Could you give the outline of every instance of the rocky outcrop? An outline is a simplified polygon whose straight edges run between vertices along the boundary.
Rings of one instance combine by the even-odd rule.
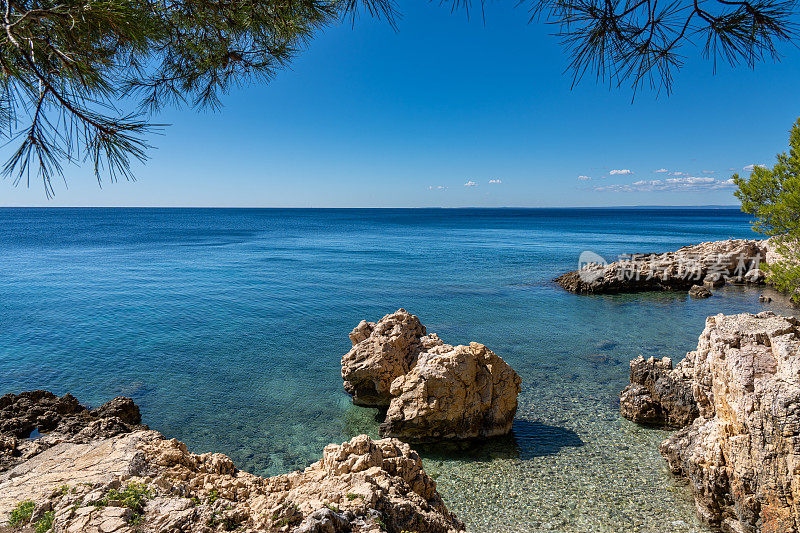
[[[474,342],[467,346],[453,346],[442,343],[421,354],[412,370],[392,383],[391,392],[393,397],[381,430],[382,434],[395,436],[405,441],[422,442],[450,439],[482,438],[508,434],[511,430],[517,407],[517,396],[520,391],[521,380],[514,370],[498,356],[484,345]]]
[[[620,408],[623,416],[641,424],[663,427],[681,427],[690,423],[699,416],[699,411],[693,396],[690,370],[683,362],[676,369],[669,358],[657,359],[653,358],[645,359],[640,356],[630,363],[630,384],[620,395]]]
[[[800,321],[766,312],[761,314],[719,315],[708,318],[696,350],[692,352],[672,371],[662,367],[664,379],[689,381],[698,416],[688,425],[662,443],[660,449],[673,472],[689,480],[701,518],[730,532],[796,532],[800,530],[800,365]],[[653,401],[666,411],[670,408],[653,396]],[[632,403],[628,403],[622,414],[630,417]]]
[[[23,501],[34,502],[34,511],[24,522],[34,525],[45,519],[52,519],[55,532],[130,533],[137,531],[167,531],[196,532],[229,531],[337,532],[424,531],[434,533],[450,533],[464,530],[463,523],[448,511],[436,489],[435,481],[424,472],[420,457],[405,444],[395,439],[372,440],[364,434],[343,444],[326,446],[320,461],[301,471],[265,479],[239,470],[228,457],[218,453],[194,454],[182,443],[150,430],[138,430],[85,442],[60,442],[0,474],[0,524],[7,523],[12,510]]]
[[[396,378],[405,374],[413,367],[420,353],[425,349],[426,329],[416,316],[402,309],[385,316],[376,323],[362,320],[349,335],[353,346],[351,350],[341,358],[341,372],[345,390],[352,395],[354,404],[371,407],[388,407],[391,399],[390,389],[392,383]]]
[[[568,291],[581,294],[612,293],[663,290],[688,290],[694,285],[704,282],[723,284],[725,279],[743,281],[746,274],[757,267],[764,259],[766,252],[765,241],[741,239],[709,242],[684,247],[674,252],[658,254],[635,254],[609,264],[591,262],[581,266],[580,270],[567,273],[554,280]]]
[[[39,390],[7,395],[0,397],[0,472],[39,453],[60,442],[72,442],[77,443],[111,437],[147,427],[141,425],[141,416],[138,408],[130,398],[118,397],[95,409],[89,409],[81,405],[76,398],[69,394],[59,397],[48,391]],[[30,439],[35,431],[40,434],[40,438]]]
[[[362,322],[349,334],[354,347],[342,358],[342,374],[345,390],[351,394],[355,404],[388,408],[385,422],[380,426],[381,435],[395,437],[412,442],[426,442],[447,439],[467,439],[508,434],[516,412],[521,379],[509,365],[485,346],[477,343],[455,346],[447,345],[434,333],[429,334],[416,316],[402,309],[385,316],[376,323]]]

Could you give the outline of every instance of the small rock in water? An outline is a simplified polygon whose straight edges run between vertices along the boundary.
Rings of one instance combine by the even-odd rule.
[[[708,298],[712,296],[712,292],[704,286],[700,285],[694,285],[689,291],[689,296],[692,298],[699,299]]]

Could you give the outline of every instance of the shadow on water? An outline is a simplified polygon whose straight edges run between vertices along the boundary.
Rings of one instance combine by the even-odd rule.
[[[443,460],[490,461],[496,459],[519,459],[524,460],[536,457],[554,455],[566,447],[579,447],[585,445],[577,434],[572,430],[535,421],[515,419],[511,435],[483,440],[460,442],[451,441],[432,444],[419,444],[414,447],[425,459]]]

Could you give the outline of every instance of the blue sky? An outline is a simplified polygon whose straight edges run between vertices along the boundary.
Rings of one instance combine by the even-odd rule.
[[[735,204],[731,187],[725,183],[733,171],[754,164],[772,164],[776,152],[786,149],[789,128],[800,114],[800,51],[787,48],[782,63],[757,65],[756,69],[720,67],[714,76],[711,62],[699,58],[697,49],[686,48],[687,62],[668,98],[641,91],[632,103],[630,88],[612,89],[589,78],[571,90],[571,77],[563,72],[568,60],[549,26],[528,23],[525,9],[498,3],[487,5],[486,24],[430,2],[402,5],[403,16],[396,33],[386,23],[367,19],[329,29],[269,85],[249,86],[229,93],[219,114],[173,109],[156,120],[172,124],[151,142],[157,147],[147,164],[136,168],[137,182],[106,183],[101,190],[87,169],[67,168],[67,184],[56,185],[56,198],[47,201],[39,184],[13,187],[10,180],[0,181],[0,205],[395,207],[681,205]]]

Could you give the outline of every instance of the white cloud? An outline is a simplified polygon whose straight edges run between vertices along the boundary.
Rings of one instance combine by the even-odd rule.
[[[703,170],[702,173],[707,174],[714,174],[718,171],[710,170]]]
[[[744,171],[751,172],[757,167],[763,168],[767,168],[766,167],[765,165],[757,164],[751,164],[744,167],[743,168]]]
[[[593,179],[589,176],[583,175],[579,175],[577,179],[581,181],[587,181]]]
[[[681,177],[652,180],[641,180],[628,184],[618,184],[593,187],[595,190],[601,192],[670,192],[714,190],[728,188],[734,185],[731,179],[724,180],[720,180],[710,177],[685,176],[687,177]]]
[[[465,187],[473,187],[477,186],[477,183],[473,181],[470,180],[465,183],[464,184]]]
[[[612,175],[630,175],[634,173],[631,170],[627,169],[612,169],[614,170],[610,170],[609,174]]]
[[[429,186],[428,189],[431,190],[445,190],[448,188],[445,186],[439,185],[437,186]]]
[[[664,173],[669,172],[668,169],[664,168],[657,169],[659,170],[654,171],[654,173]]]
[[[679,171],[673,171],[675,172],[671,172],[667,175],[676,176],[689,176],[689,174],[685,172]]]
[[[498,179],[490,179],[488,182],[491,184],[501,184],[502,182],[502,180]]]
[[[680,184],[695,184],[712,183],[716,181],[713,177],[682,177],[680,178],[669,178],[663,181],[667,183]]]
[[[738,170],[734,167],[732,167],[727,170],[731,171],[735,171]]]

